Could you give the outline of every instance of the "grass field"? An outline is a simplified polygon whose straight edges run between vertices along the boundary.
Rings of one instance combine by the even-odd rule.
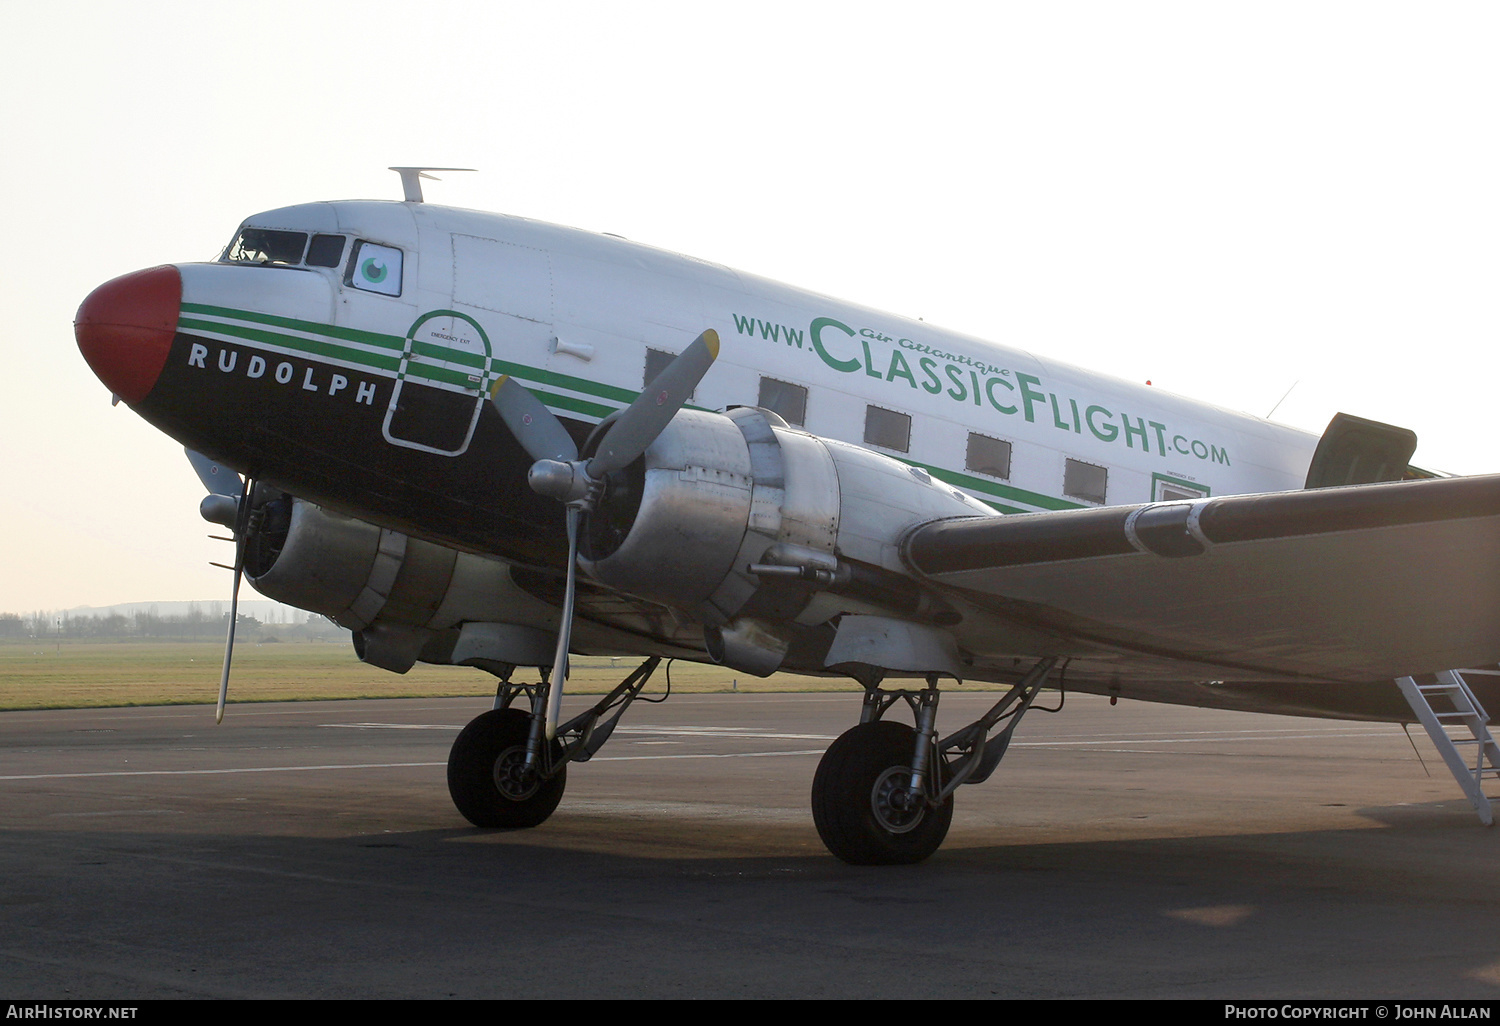
[[[214,703],[222,664],[222,643],[64,642],[60,645],[30,642],[0,644],[0,710]],[[402,676],[358,662],[349,643],[240,644],[236,648],[229,696],[231,702],[494,695],[495,678],[475,668],[418,665]],[[779,674],[763,679],[718,667],[676,661],[670,668],[674,692],[723,692],[850,691],[852,701],[858,686],[846,679]],[[573,662],[569,693],[605,693],[635,666],[634,660],[578,657]],[[664,669],[659,667],[646,692],[657,693],[665,689]],[[535,681],[535,670],[521,670],[516,681]]]

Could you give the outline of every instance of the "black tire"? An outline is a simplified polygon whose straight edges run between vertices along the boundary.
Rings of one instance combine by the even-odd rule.
[[[916,735],[914,728],[894,722],[878,721],[853,727],[832,743],[820,762],[812,787],[812,812],[819,835],[832,854],[850,865],[881,865],[910,864],[923,861],[937,850],[948,832],[952,816],[952,795],[937,809],[923,803],[908,811],[892,804],[890,798],[908,782]]]
[[[493,828],[522,828],[535,826],[545,821],[558,806],[566,786],[566,765],[559,765],[553,777],[542,779],[523,770],[525,747],[530,727],[530,716],[517,708],[487,711],[469,723],[455,740],[448,759],[447,776],[450,794],[459,812],[475,826]],[[552,742],[553,760],[560,760],[561,748],[556,741]]]

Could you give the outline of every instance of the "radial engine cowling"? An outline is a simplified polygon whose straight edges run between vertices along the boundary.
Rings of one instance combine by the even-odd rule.
[[[898,555],[898,545],[908,527],[937,518],[994,513],[990,508],[915,467],[878,453],[795,430],[769,411],[742,406],[724,415],[695,411],[681,411],[628,472],[612,477],[601,505],[590,515],[581,550],[583,571],[609,587],[678,608],[704,623],[709,655],[731,666],[764,676],[781,666],[799,623],[811,626],[848,607],[885,610],[920,619],[941,620],[944,614],[910,580]],[[842,596],[834,607],[814,602],[824,592]]]
[[[267,503],[263,520],[267,531],[248,548],[246,572],[255,588],[269,598],[325,615],[352,632],[360,659],[396,672],[406,672],[416,660],[477,665],[489,668],[506,663],[538,665],[551,660],[551,640],[556,630],[556,611],[515,586],[506,564],[423,541],[327,510],[303,500],[283,495]]]

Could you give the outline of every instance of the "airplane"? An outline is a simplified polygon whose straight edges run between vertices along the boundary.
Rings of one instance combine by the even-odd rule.
[[[465,726],[451,749],[446,778],[457,809],[477,827],[534,827],[561,802],[569,766],[597,753],[663,658],[709,661],[762,677],[781,670],[853,679],[864,689],[856,723],[829,746],[811,783],[813,821],[830,852],[850,864],[920,863],[944,842],[957,788],[989,778],[1042,687],[1170,703],[1284,714],[1415,722],[1433,673],[1486,666],[1465,691],[1478,702],[1500,700],[1500,476],[1448,477],[1413,468],[1414,432],[1340,413],[1320,436],[612,236],[424,202],[421,168],[401,168],[404,200],[312,202],[248,217],[218,259],[140,269],[99,286],[79,306],[74,332],[85,361],[119,401],[184,446],[209,491],[200,512],[234,532],[234,600],[244,574],[263,595],[328,616],[350,631],[360,659],[399,674],[422,662],[474,666],[497,677],[495,707]],[[582,715],[561,719],[569,653],[637,657],[641,665]],[[944,735],[936,726],[943,688],[969,681],[1008,686],[984,716]],[[217,715],[223,716],[236,616],[231,611]],[[517,667],[536,667],[537,683],[512,680]],[[912,725],[886,714],[904,703]]]

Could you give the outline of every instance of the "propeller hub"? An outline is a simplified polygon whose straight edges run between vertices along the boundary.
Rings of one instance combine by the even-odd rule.
[[[547,459],[542,459],[533,464],[528,474],[528,481],[532,489],[542,495],[564,503],[578,502],[586,498],[590,490],[591,482],[581,462],[569,462]]]
[[[200,504],[200,514],[206,521],[232,529],[236,526],[240,497],[222,494],[212,494],[205,497]]]

